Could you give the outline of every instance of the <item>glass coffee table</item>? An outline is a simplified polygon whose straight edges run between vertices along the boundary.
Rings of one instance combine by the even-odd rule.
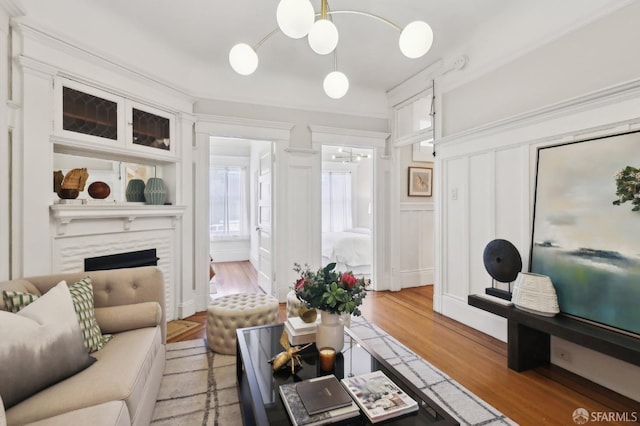
[[[338,379],[374,371],[381,370],[420,405],[418,412],[385,421],[384,424],[421,425],[427,424],[440,425],[459,425],[455,419],[404,377],[346,328],[344,349],[337,356],[334,372],[325,373],[321,371],[318,365],[318,354],[315,344],[298,353],[302,360],[302,368],[297,367],[293,376],[289,365],[278,372],[273,372],[269,359],[284,350],[279,342],[283,331],[283,324],[237,329],[237,376],[239,397],[244,425],[284,425],[291,424],[288,413],[281,400],[278,388],[281,384],[297,382],[326,374],[334,374]],[[359,417],[352,418],[338,423],[348,425],[365,425],[370,423],[362,412]]]

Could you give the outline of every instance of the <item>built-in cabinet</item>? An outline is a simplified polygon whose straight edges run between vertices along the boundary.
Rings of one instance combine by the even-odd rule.
[[[103,156],[119,157],[127,159],[138,158],[144,161],[155,160],[166,162],[176,161],[175,136],[175,114],[70,79],[59,77],[54,81],[54,107],[53,128],[54,142],[59,151],[73,151],[89,156],[93,153]]]
[[[53,88],[53,131],[51,137],[54,149],[54,159],[53,170],[67,171],[72,168],[89,168],[89,184],[96,180],[106,181],[112,188],[109,199],[123,203],[126,185],[131,178],[140,178],[145,181],[150,177],[162,177],[169,192],[167,202],[176,203],[175,182],[171,179],[175,174],[176,164],[179,160],[176,151],[175,114],[93,86],[62,77],[55,77]],[[94,169],[90,168],[99,161],[107,164]],[[104,168],[113,170],[110,176],[105,176]],[[131,173],[142,169],[142,174]]]

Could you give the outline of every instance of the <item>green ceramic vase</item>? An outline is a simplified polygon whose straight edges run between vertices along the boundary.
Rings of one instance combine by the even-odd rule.
[[[165,184],[161,178],[152,177],[148,179],[144,191],[145,204],[156,205],[164,205],[166,198],[167,192]]]
[[[144,192],[145,188],[145,183],[140,179],[131,179],[127,185],[125,193],[126,200],[129,202],[144,202],[145,200]]]

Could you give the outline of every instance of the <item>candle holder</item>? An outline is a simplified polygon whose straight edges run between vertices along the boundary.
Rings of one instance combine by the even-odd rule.
[[[319,366],[321,371],[325,372],[329,372],[334,370],[336,358],[336,352],[333,348],[327,347],[323,347],[318,350]]]

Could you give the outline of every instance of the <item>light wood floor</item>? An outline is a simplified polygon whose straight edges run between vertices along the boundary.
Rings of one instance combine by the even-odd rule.
[[[572,415],[575,409],[584,408],[591,412],[604,412],[637,413],[640,418],[640,404],[561,369],[551,366],[518,373],[507,368],[506,344],[460,323],[433,312],[433,288],[429,285],[395,292],[369,292],[364,301],[362,312],[367,319],[386,331],[414,351],[512,419],[522,425],[574,425]],[[240,292],[259,292],[255,271],[248,262],[215,263],[218,295]],[[205,312],[185,319],[200,322],[203,326],[190,330],[170,341],[180,341],[205,337]],[[285,306],[280,304],[280,320],[285,320]]]

